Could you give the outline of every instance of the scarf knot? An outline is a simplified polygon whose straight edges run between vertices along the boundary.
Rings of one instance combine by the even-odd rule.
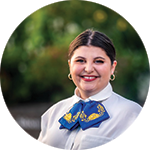
[[[76,102],[71,109],[59,119],[60,125],[61,123],[60,129],[64,129],[65,128],[71,131],[79,127],[79,125],[82,129],[83,130],[87,129],[91,127],[99,127],[101,123],[102,122],[110,117],[106,110],[104,106],[99,102],[93,101],[85,102],[80,100],[77,104]]]

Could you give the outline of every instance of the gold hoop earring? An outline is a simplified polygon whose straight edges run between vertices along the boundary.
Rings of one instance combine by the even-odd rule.
[[[113,73],[110,78],[111,81],[114,81],[115,79],[115,75]]]
[[[69,80],[72,80],[71,74],[69,72],[68,76]]]

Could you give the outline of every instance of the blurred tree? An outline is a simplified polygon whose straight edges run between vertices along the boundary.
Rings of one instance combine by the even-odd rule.
[[[77,1],[74,0],[70,1],[66,1],[50,4],[38,10],[26,18],[16,29],[11,36],[4,51],[1,64],[1,85],[4,98],[7,104],[11,104],[23,102],[27,102],[48,101],[55,102],[72,95],[75,87],[72,82],[68,80],[67,76],[69,72],[67,61],[67,53],[70,42],[80,33],[88,28],[92,28],[103,32],[111,38],[116,48],[118,65],[116,72],[116,80],[112,83],[114,90],[118,93],[143,105],[147,95],[149,83],[149,65],[147,55],[141,39],[131,25],[123,18],[118,14],[110,9],[101,5],[95,3],[84,1]]]

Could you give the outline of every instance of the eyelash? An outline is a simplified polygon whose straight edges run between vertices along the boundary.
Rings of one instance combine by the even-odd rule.
[[[104,63],[104,61],[102,60],[96,60],[93,62],[98,63]],[[78,60],[75,61],[77,62],[79,62],[82,63],[86,61],[82,59],[78,59]]]
[[[104,63],[104,61],[102,60],[96,60],[95,63]]]
[[[78,59],[77,61],[76,59],[76,62],[80,62],[81,63],[86,62],[82,59]]]

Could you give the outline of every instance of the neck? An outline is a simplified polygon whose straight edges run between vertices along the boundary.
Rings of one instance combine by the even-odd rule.
[[[108,94],[112,92],[112,88],[110,88],[112,87],[106,89],[107,85],[109,87],[109,84],[107,84],[104,88],[100,89],[98,90],[100,91],[84,91],[78,88],[76,88],[75,92],[78,97],[82,98],[82,100],[86,100],[87,98],[92,97],[95,95],[96,95],[100,92],[104,93],[102,94],[103,96],[101,97],[107,97],[107,95],[110,95]]]
[[[83,99],[81,100],[84,100],[90,97],[91,96],[92,96],[98,93],[100,91],[96,92],[86,91],[87,92],[83,91],[82,91],[77,88],[76,93],[77,96],[81,98]]]

